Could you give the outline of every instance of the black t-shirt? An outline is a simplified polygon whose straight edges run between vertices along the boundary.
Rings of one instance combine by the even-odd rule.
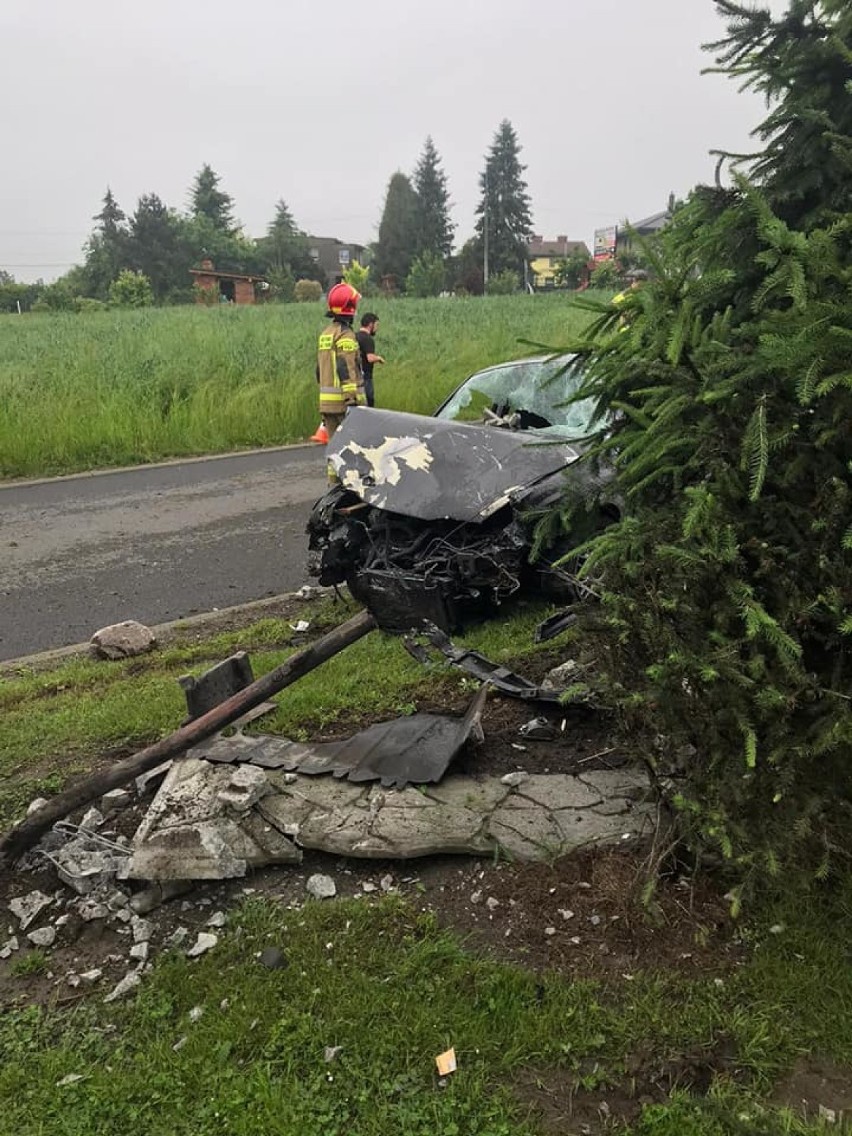
[[[374,363],[368,362],[367,355],[375,353],[375,338],[362,327],[356,334],[356,338],[360,348],[362,372],[365,379],[371,379],[372,377]]]

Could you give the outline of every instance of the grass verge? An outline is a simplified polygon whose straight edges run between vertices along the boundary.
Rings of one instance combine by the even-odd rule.
[[[90,1004],[65,1013],[32,1009],[8,1013],[0,1023],[0,1095],[4,1101],[3,1127],[22,1136],[110,1136],[119,1131],[143,1131],[153,1136],[257,1136],[387,1136],[527,1136],[544,1131],[580,1132],[580,1110],[589,1099],[599,1102],[593,1132],[625,1130],[640,1136],[768,1136],[825,1132],[825,1127],[771,1107],[766,1098],[774,1079],[803,1052],[817,1052],[840,1063],[852,1060],[852,969],[839,916],[848,916],[848,900],[836,894],[830,903],[769,906],[753,926],[751,959],[734,973],[697,980],[650,972],[609,984],[535,973],[473,956],[429,914],[391,896],[376,903],[352,900],[288,910],[268,900],[246,902],[213,953],[194,963],[176,955],[161,958],[133,1001],[119,1008]],[[578,1111],[578,1123],[546,1130],[529,1105],[529,1083],[560,1083]],[[637,1095],[667,1068],[673,1069],[674,1097],[638,1106],[634,1116],[616,1111],[617,1087],[631,1079]],[[701,1096],[676,1089],[685,1055],[709,1071]],[[460,1068],[442,1083],[435,1074],[434,1057],[451,1045],[455,1047]],[[284,949],[285,969],[266,971],[256,957],[269,944]],[[767,934],[769,919],[785,918],[785,935]],[[327,1062],[325,1048],[340,1046],[339,1055]]]

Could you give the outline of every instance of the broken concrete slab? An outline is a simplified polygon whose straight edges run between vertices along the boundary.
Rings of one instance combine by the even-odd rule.
[[[646,773],[637,768],[572,775],[528,775],[516,786],[495,778],[446,777],[440,785],[387,789],[324,777],[297,776],[277,770],[263,770],[267,791],[248,810],[236,811],[221,794],[235,770],[188,756],[176,762],[135,838],[129,876],[146,879],[216,879],[244,875],[248,868],[275,863],[299,863],[303,848],[359,858],[406,859],[444,853],[495,854],[501,851],[520,860],[550,859],[587,845],[635,838],[654,827],[657,817]]]
[[[270,864],[301,862],[301,853],[290,840],[252,809],[240,813],[219,797],[230,785],[235,771],[232,767],[215,765],[188,757],[174,762],[134,839],[134,850],[128,870],[128,878],[158,880],[222,879],[243,876],[249,868]]]

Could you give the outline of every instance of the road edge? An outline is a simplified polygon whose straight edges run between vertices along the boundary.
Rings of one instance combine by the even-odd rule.
[[[151,629],[160,644],[166,642],[180,632],[202,629],[241,615],[249,617],[248,621],[253,623],[252,617],[262,618],[265,612],[278,609],[289,603],[304,603],[308,598],[316,599],[334,590],[312,585],[309,598],[296,591],[217,609],[152,626]],[[0,661],[0,678],[9,672],[24,670],[41,670],[77,657],[92,657],[92,646],[90,640],[28,655]]]

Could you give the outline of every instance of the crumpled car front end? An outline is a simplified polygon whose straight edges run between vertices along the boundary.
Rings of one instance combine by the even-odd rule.
[[[579,450],[562,440],[552,441],[521,432],[495,429],[382,410],[356,408],[350,411],[328,449],[329,465],[339,481],[314,507],[308,526],[311,572],[324,586],[345,583],[386,628],[402,631],[427,620],[450,632],[491,613],[493,609],[520,590],[543,588],[560,600],[571,598],[571,576],[548,566],[528,563],[533,536],[529,510],[555,500],[563,487],[564,470],[579,458]]]

